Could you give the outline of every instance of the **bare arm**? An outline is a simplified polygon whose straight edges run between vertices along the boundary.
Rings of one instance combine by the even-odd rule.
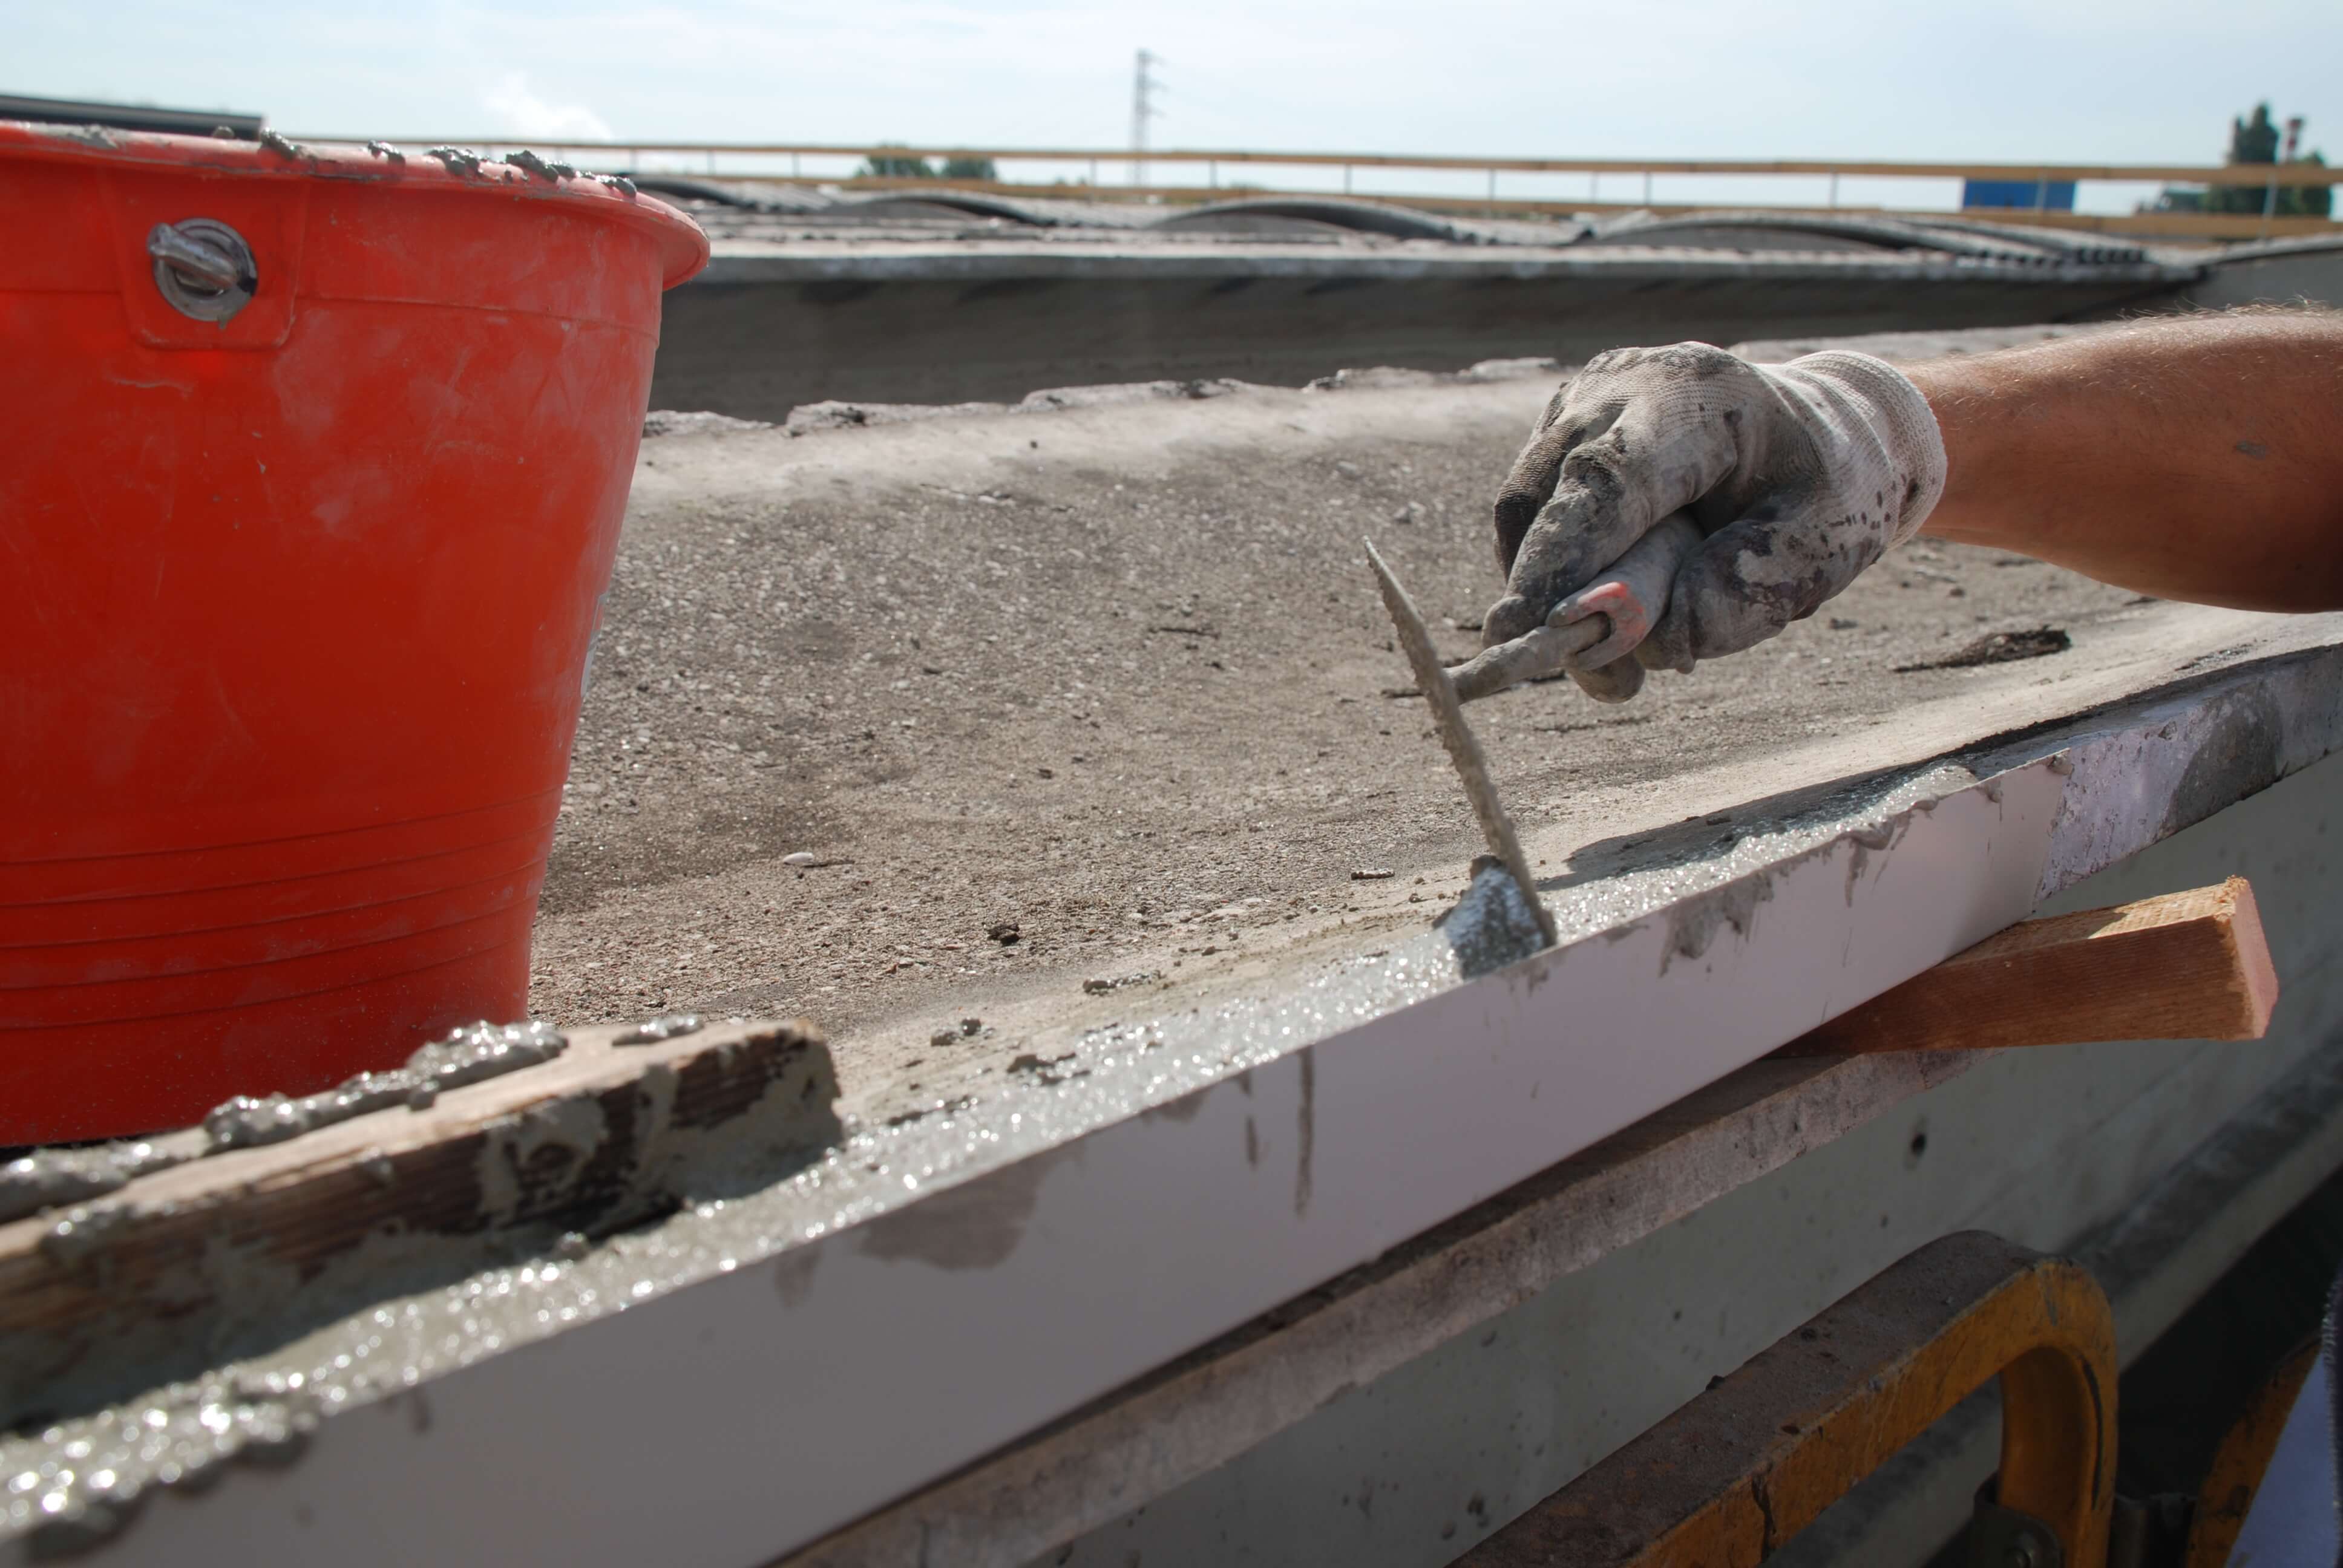
[[[2306,310],[2211,315],[2165,321],[2033,347],[1903,367],[1938,417],[1949,466],[1946,491],[1921,530],[1935,537],[2018,551],[2155,596],[2273,611],[2343,608],[2343,314]]]
[[[2026,553],[2157,596],[2275,611],[2343,608],[2343,314],[2299,308],[2167,318],[2004,353],[1896,367],[1859,352],[1827,350],[1777,366],[1752,364],[1705,344],[1623,349],[1596,357],[1555,394],[1495,500],[1496,544],[1508,590],[1484,615],[1483,640],[1501,645],[1568,613],[1571,598],[1667,518],[1685,515],[1701,536],[1684,551],[1642,641],[1614,634],[1604,651],[1676,671],[1757,645],[1817,608],[1915,531]],[[1614,699],[1635,689],[1606,670],[1572,670],[1596,695]]]

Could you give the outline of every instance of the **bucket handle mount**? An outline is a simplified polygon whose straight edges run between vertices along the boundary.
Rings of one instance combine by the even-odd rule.
[[[193,217],[176,223],[158,223],[149,231],[146,249],[154,261],[155,284],[166,301],[182,315],[196,320],[224,323],[238,313],[256,295],[258,281],[253,252],[240,235],[228,225],[211,218]]]

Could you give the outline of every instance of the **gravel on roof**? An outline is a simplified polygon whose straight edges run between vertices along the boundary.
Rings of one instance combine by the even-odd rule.
[[[533,1011],[578,1023],[677,1009],[812,1016],[840,1040],[842,1072],[912,1071],[930,1031],[948,1052],[999,1046],[957,1026],[1023,997],[1123,978],[1141,953],[1192,975],[1244,950],[1264,928],[1348,919],[1369,893],[1427,919],[1478,848],[1471,818],[1409,683],[1358,546],[1373,535],[1457,658],[1476,648],[1478,613],[1499,591],[1487,516],[1492,494],[1554,379],[1530,375],[1348,377],[1315,392],[1228,386],[1198,398],[1172,384],[1086,405],[808,430],[683,422],[645,441],[581,721],[537,935]],[[2031,665],[1903,672],[1996,631],[2058,627],[2087,649],[2097,628],[2154,611],[2130,595],[2020,558],[1922,542],[1899,551],[1815,618],[1750,654],[1654,681],[1633,705],[1601,708],[1562,683],[1512,692],[1470,710],[1516,815],[1532,831],[1595,787],[1664,796],[1672,777],[1869,726],[1977,679],[2056,680],[2064,654]],[[858,1039],[897,1042],[858,1057]]]

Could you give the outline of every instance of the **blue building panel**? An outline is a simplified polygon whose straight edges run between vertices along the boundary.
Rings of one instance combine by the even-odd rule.
[[[1968,208],[2034,209],[2068,211],[2074,210],[2076,181],[1976,180],[1972,178],[1964,182],[1962,207]]]

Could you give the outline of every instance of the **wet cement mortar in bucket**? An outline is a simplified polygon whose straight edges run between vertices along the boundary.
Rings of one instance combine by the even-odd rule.
[[[290,1463],[322,1419],[393,1395],[470,1363],[875,1219],[950,1185],[1185,1096],[1533,955],[1539,946],[1534,920],[1509,876],[1487,865],[1431,930],[1377,951],[1339,960],[1277,998],[1242,998],[1175,1015],[1087,1028],[1041,1041],[998,1075],[984,1068],[920,1104],[850,1121],[828,1152],[781,1180],[745,1168],[659,1222],[584,1247],[573,1237],[542,1255],[473,1272],[453,1284],[399,1293],[399,1257],[385,1252],[383,1297],[374,1306],[329,1322],[289,1324],[277,1348],[0,1441],[0,1538],[36,1532],[35,1545],[68,1548],[121,1529],[153,1487],[198,1487],[223,1463]],[[1754,811],[1722,834],[1709,822],[1646,843],[1639,864],[1587,869],[1546,894],[1564,945],[1664,919],[1669,928],[1662,968],[1753,927],[1778,876],[1845,841],[1857,847],[1847,878],[1850,902],[1866,855],[1890,848],[1916,816],[1978,780],[1966,768],[1946,763],[1795,798],[1771,817]]]

